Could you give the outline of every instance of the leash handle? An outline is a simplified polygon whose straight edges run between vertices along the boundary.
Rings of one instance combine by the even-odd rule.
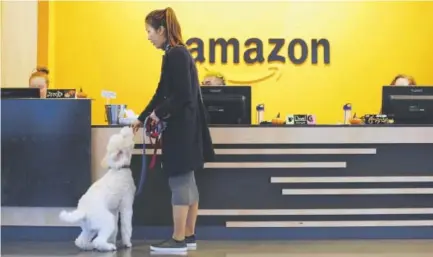
[[[157,138],[155,141],[155,143],[152,143],[152,141],[150,137],[149,136],[149,141],[150,141],[154,148],[153,156],[152,157],[151,161],[149,165],[149,168],[152,169],[155,167],[157,154],[158,147],[158,143],[161,141]]]
[[[140,176],[140,180],[138,186],[138,188],[135,195],[139,195],[141,193],[146,177],[147,171],[146,148],[146,128],[147,127],[143,126],[143,144],[142,163],[142,167]],[[144,124],[146,124],[148,118],[146,118]]]
[[[151,169],[153,169],[156,163],[157,152],[161,136],[161,134],[164,129],[164,123],[160,121],[160,122],[151,124],[153,123],[152,122],[149,118],[145,120],[145,125],[146,135],[148,136],[150,143],[154,149],[153,153],[149,167]],[[155,142],[152,142],[152,138],[155,138]]]
[[[147,117],[146,118],[143,124],[143,145],[142,162],[142,166],[138,188],[137,192],[136,190],[136,195],[140,194],[142,190],[146,177],[147,173],[146,147],[146,137],[148,137],[150,142],[154,147],[154,151],[149,167],[149,169],[153,169],[156,163],[158,144],[161,140],[160,135],[164,129],[165,128],[165,124],[163,123],[157,124],[157,133],[158,133],[156,137],[155,144],[153,144],[152,139],[152,135],[153,131],[148,131],[148,127],[147,125],[150,120],[149,119],[151,118]],[[149,130],[151,130],[151,127],[149,127]]]

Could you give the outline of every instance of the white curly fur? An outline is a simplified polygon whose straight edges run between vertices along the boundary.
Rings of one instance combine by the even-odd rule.
[[[118,222],[120,213],[122,244],[127,247],[131,247],[133,204],[136,189],[130,168],[124,168],[124,166],[130,165],[134,143],[133,139],[134,135],[132,128],[128,127],[123,127],[119,134],[112,135],[107,146],[107,152],[102,164],[105,167],[109,167],[107,173],[101,178],[94,183],[80,199],[76,210],[70,212],[62,211],[59,216],[62,221],[79,224],[82,230],[81,234],[75,239],[75,245],[83,250],[91,250],[96,249],[100,251],[112,251],[116,250],[116,242],[118,230]]]

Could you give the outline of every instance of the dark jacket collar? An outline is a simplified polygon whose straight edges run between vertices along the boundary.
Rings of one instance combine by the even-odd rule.
[[[168,51],[169,50],[171,49],[171,45],[169,43],[165,43],[165,44],[163,48],[166,54]]]

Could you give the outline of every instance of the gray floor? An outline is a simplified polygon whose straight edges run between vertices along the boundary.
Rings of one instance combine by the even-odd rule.
[[[198,245],[199,249],[188,253],[188,256],[213,257],[283,257],[287,256],[294,257],[383,257],[433,257],[433,241],[420,240],[388,241],[383,241],[375,240],[373,241],[234,241],[230,242],[216,241],[200,241]],[[80,252],[73,246],[72,242],[52,243],[38,243],[34,242],[12,243],[3,242],[1,246],[2,257],[70,257],[74,256],[85,257],[140,257],[153,256],[149,250],[149,244],[144,242],[134,242],[133,248],[127,250],[123,249],[116,252],[107,253],[89,252]]]

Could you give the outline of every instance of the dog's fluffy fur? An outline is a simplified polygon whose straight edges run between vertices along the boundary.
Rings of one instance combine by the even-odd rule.
[[[107,146],[107,152],[102,164],[105,167],[109,167],[107,173],[101,178],[93,184],[81,198],[78,203],[77,209],[71,212],[62,211],[59,216],[62,221],[79,224],[82,230],[81,234],[75,239],[75,245],[83,250],[91,250],[96,249],[100,251],[111,251],[116,250],[116,242],[118,227],[119,214],[120,212],[122,244],[127,247],[131,247],[133,204],[136,189],[130,168],[129,167],[134,147],[134,136],[132,128],[128,127],[123,127],[118,135],[116,134],[111,137]]]

